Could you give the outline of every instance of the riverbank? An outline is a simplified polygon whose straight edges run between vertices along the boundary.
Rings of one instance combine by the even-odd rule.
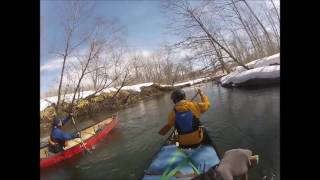
[[[159,96],[165,93],[165,92],[169,92],[177,88],[182,88],[209,81],[214,80],[216,77],[212,78],[201,78],[197,79],[176,84],[172,86],[170,85],[162,85],[154,83],[147,83],[131,86],[127,86],[123,88],[115,95],[116,91],[110,91],[110,89],[97,95],[93,97],[88,96],[77,100],[72,110],[76,118],[80,118],[91,114],[98,113],[103,111],[111,114],[121,109],[124,109],[137,103],[143,100],[150,99],[154,97]],[[50,127],[54,117],[54,107],[51,105],[47,105],[40,113],[40,128],[46,128]],[[62,111],[65,112],[69,104],[66,101],[62,106]]]
[[[78,119],[79,118],[102,111],[112,113],[137,103],[143,100],[158,96],[166,92],[171,91],[177,88],[181,88],[209,81],[213,81],[219,83],[224,87],[248,87],[265,86],[271,84],[279,84],[280,80],[280,53],[274,55],[253,61],[245,65],[252,69],[246,70],[242,67],[235,67],[231,73],[227,74],[221,73],[214,76],[196,79],[184,82],[177,83],[173,85],[168,85],[152,83],[145,83],[129,86],[125,86],[116,94],[118,89],[113,87],[105,89],[103,92],[99,93],[92,97],[92,91],[84,91],[79,94],[72,111]],[[57,96],[45,98],[40,100],[40,128],[49,127],[54,117],[54,108],[51,104],[57,102]],[[62,111],[66,112],[71,98],[74,94],[67,94],[65,97],[65,101],[62,105]]]

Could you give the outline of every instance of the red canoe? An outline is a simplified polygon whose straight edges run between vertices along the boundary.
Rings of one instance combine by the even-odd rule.
[[[85,151],[85,149],[82,144],[80,138],[77,138],[72,140],[67,141],[67,145],[64,149],[64,151],[55,154],[50,152],[49,153],[48,146],[47,146],[40,148],[40,167],[43,168],[50,166],[64,160],[69,158],[83,151]],[[109,118],[91,126],[80,131],[81,137],[87,149],[88,148],[89,149],[108,134],[117,124],[118,122],[118,118],[119,117],[115,116],[113,118]]]

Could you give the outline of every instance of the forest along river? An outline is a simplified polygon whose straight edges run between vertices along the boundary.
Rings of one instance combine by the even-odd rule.
[[[201,118],[202,123],[206,126],[210,136],[217,146],[221,155],[227,150],[235,148],[247,148],[260,155],[260,165],[249,172],[249,179],[255,180],[259,179],[274,180],[280,179],[280,86],[257,89],[227,89],[211,83],[201,84],[204,93],[208,96],[211,103],[211,107]],[[68,179],[141,179],[144,171],[148,166],[154,154],[160,147],[165,138],[157,134],[158,130],[166,123],[168,111],[172,110],[173,104],[170,99],[170,94],[169,93],[149,100],[143,101],[127,109],[119,111],[120,122],[117,127],[112,130],[110,134],[97,144],[92,154],[87,154],[83,153],[63,162],[48,168],[41,170],[41,179],[57,179],[61,180]],[[93,117],[92,120],[81,123],[79,127],[87,125],[96,121],[103,120],[108,114],[101,113]],[[195,89],[192,87],[184,88],[187,94],[187,98],[191,98],[195,93]],[[44,132],[43,135],[49,132]]]

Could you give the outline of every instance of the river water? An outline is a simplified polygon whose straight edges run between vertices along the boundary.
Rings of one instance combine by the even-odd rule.
[[[201,116],[201,120],[207,128],[209,135],[215,143],[220,154],[230,149],[237,148],[244,148],[252,150],[254,154],[258,154],[260,158],[259,166],[249,171],[249,180],[280,180],[280,86],[255,89],[227,89],[211,83],[200,85],[204,93],[208,96],[211,103],[211,108]],[[136,179],[141,179],[144,171],[148,166],[154,153],[159,149],[161,144],[165,138],[157,134],[158,130],[165,124],[168,112],[172,109],[173,105],[170,99],[170,93],[153,98],[154,99],[143,101],[129,108],[119,111],[120,122],[117,127],[110,132],[110,134],[97,144],[92,154],[84,153],[76,156],[70,159],[46,169],[42,169],[40,175],[42,180],[49,179],[57,179],[61,180],[74,179],[80,180],[85,179],[113,179],[117,180]],[[92,122],[102,120],[108,116],[108,114],[100,113],[91,118],[91,120],[79,124],[85,126]],[[195,92],[194,87],[185,88],[188,97],[191,98]]]

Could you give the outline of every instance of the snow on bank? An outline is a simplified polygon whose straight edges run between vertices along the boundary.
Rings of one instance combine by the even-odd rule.
[[[53,103],[56,103],[58,98],[56,97],[58,96],[52,96],[54,97],[49,97],[40,99],[40,111],[44,110],[45,108],[49,106]],[[126,86],[122,87],[122,90],[130,90],[134,91],[141,92],[141,87],[148,86],[150,86],[154,83],[150,82],[148,83],[146,83],[138,84],[130,86]],[[76,98],[74,99],[78,99],[78,97],[83,98],[84,98],[94,93],[94,91],[84,91],[79,93],[81,94],[76,94]],[[119,87],[116,88],[112,87],[111,88],[107,88],[101,92],[97,93],[97,95],[98,95],[103,92],[108,93],[117,91]],[[66,94],[64,100],[65,98],[65,102],[71,102],[73,97],[73,94]]]
[[[252,61],[246,65],[249,67],[252,68],[256,68],[260,67],[267,66],[274,64],[276,64],[280,65],[280,53],[276,53],[278,54],[275,54],[271,56],[256,60]]]
[[[154,83],[150,82],[148,83],[138,84],[130,86],[126,86],[122,87],[122,90],[130,90],[134,91],[141,92],[141,87],[148,86],[150,86]]]
[[[273,79],[278,78],[280,77],[280,53],[274,55],[256,60],[246,64],[249,68],[253,68],[254,69],[247,70],[241,66],[237,66],[237,67],[233,69],[235,70],[226,76],[222,77],[220,81],[222,85],[226,85],[237,86],[248,81],[248,80],[261,79]],[[279,65],[275,65],[275,64],[279,64]]]
[[[52,104],[57,102],[57,96],[53,96],[53,97],[44,98],[40,100],[40,111],[44,110],[44,109]],[[153,82],[149,82],[147,83],[138,84],[130,86],[125,86],[120,90],[130,90],[138,92],[141,92],[141,87],[147,87],[153,85],[151,84],[155,84]],[[179,86],[188,85],[186,84],[192,85],[196,83],[200,82],[208,78],[200,78],[198,79],[187,81],[182,83],[174,84],[175,87]],[[84,92],[80,92],[80,98],[84,98],[88,96],[93,93],[95,93],[92,91],[82,91]],[[117,91],[119,87],[116,88],[112,87],[111,88],[107,88],[102,92],[108,93]],[[73,94],[66,94],[65,97],[65,102],[71,102],[72,98],[73,98]],[[172,85],[159,85],[163,87],[171,86]],[[78,93],[76,96],[76,99],[78,99]],[[101,93],[97,93],[98,96]]]
[[[40,99],[40,111],[44,110],[45,108],[49,106],[53,103],[56,103],[58,98],[57,96],[52,96],[54,97],[49,97]],[[149,86],[153,84],[154,83],[142,83],[144,84],[139,84],[131,86],[126,86],[122,87],[122,90],[130,90],[140,92],[141,90],[140,88],[144,86]],[[84,98],[94,93],[94,91],[82,91],[79,96],[78,92],[75,99],[82,98]],[[119,87],[116,88],[112,87],[111,88],[107,88],[101,92],[97,93],[97,95],[101,94],[103,92],[108,93],[117,91]],[[65,98],[65,102],[71,102],[73,97],[73,94],[66,94],[64,100]],[[62,97],[63,99],[63,96]]]
[[[54,97],[49,97],[40,99],[40,111],[44,110],[45,108],[53,103],[56,103],[58,99],[58,96],[52,96]],[[93,91],[84,91],[80,92],[80,96],[79,93],[77,93],[75,99],[78,99],[78,97],[83,98],[87,97],[88,96],[93,93],[95,92]],[[65,97],[64,98],[64,101],[67,102],[71,102],[73,97],[73,94],[66,94],[64,97],[62,94],[61,98]]]
[[[175,87],[187,85],[192,85],[203,81],[210,78],[211,77],[207,77],[205,78],[201,78],[197,79],[184,82],[175,84],[173,86]],[[159,85],[162,87],[167,87],[172,85]]]

